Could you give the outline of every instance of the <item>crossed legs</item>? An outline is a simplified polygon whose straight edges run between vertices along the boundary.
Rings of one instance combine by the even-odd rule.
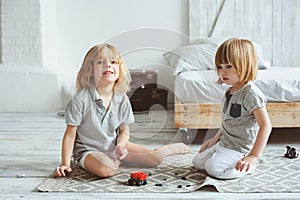
[[[122,161],[148,167],[155,167],[161,164],[164,158],[168,156],[189,153],[189,149],[185,144],[181,143],[177,143],[171,144],[152,150],[151,150],[140,145],[129,142],[126,147],[128,151],[128,154]],[[117,172],[121,163],[121,161],[115,158],[112,158],[103,153],[99,152],[91,152],[85,157],[84,161],[84,168],[88,171],[98,176],[103,177],[109,177],[115,175]]]

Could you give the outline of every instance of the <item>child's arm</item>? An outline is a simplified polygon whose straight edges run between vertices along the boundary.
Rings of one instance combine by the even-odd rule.
[[[201,147],[199,151],[199,153],[203,152],[205,149],[209,148],[218,142],[221,136],[222,131],[221,128],[220,128],[214,137],[206,141]]]
[[[246,170],[247,171],[249,170],[251,166],[255,164],[255,163],[259,158],[261,156],[264,149],[267,143],[272,127],[268,114],[265,108],[258,108],[253,111],[253,113],[257,122],[259,126],[259,130],[253,147],[249,154],[238,162],[236,166],[236,169],[240,171]]]
[[[65,171],[70,172],[71,172],[71,160],[76,134],[77,127],[75,126],[67,125],[64,135],[62,143],[62,162],[59,168],[58,166],[56,170],[56,177],[65,176]]]
[[[119,135],[117,139],[116,152],[116,156],[117,154],[118,159],[122,160],[126,156],[128,152],[126,148],[126,146],[128,143],[130,137],[129,126],[127,125],[121,125],[119,128]]]

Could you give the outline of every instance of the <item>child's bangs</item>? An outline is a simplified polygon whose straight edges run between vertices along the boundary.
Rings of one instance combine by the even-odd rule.
[[[119,51],[110,46],[103,46],[99,52],[97,56],[98,59],[101,59],[106,56],[104,53],[104,49],[107,49],[109,53],[110,60],[116,61],[116,62],[120,63],[121,61],[121,57]]]
[[[230,58],[228,58],[228,56],[226,52],[227,51],[220,51],[216,56],[215,63],[217,66],[221,64],[231,64],[230,62]]]
[[[235,59],[236,49],[234,48],[232,43],[225,43],[227,44],[222,44],[217,51],[215,59],[215,64],[217,65],[224,64],[228,64],[233,65],[235,63]]]

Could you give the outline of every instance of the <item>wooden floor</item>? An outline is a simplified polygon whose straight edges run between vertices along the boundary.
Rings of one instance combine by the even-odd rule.
[[[153,193],[149,194],[109,193],[42,193],[34,191],[35,187],[48,177],[55,167],[59,165],[60,161],[61,140],[63,135],[65,126],[63,117],[57,115],[57,113],[0,113],[0,199],[103,199],[172,199],[218,199],[220,198],[231,199],[295,199],[300,198],[300,194],[286,193],[267,194],[263,193],[244,194],[220,193],[209,189],[183,194],[161,194]],[[167,112],[163,111],[154,111],[147,113],[135,114],[136,122],[131,128],[132,132],[132,141],[152,147],[156,147],[170,143],[180,141],[181,137],[177,129],[173,128],[173,110]],[[272,136],[272,142],[267,145],[276,148],[284,148],[287,143],[299,146],[299,139],[300,129],[287,129],[284,134],[282,130],[276,130]],[[206,130],[198,133],[197,141],[202,142],[205,138]],[[191,149],[198,149],[201,144],[192,144]]]

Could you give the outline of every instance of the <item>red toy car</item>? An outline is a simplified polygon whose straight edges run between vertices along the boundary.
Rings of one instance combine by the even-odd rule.
[[[137,186],[146,185],[147,183],[147,179],[146,181],[147,175],[148,174],[141,172],[134,172],[130,174],[130,179],[128,180],[128,184],[132,186],[134,185]]]

